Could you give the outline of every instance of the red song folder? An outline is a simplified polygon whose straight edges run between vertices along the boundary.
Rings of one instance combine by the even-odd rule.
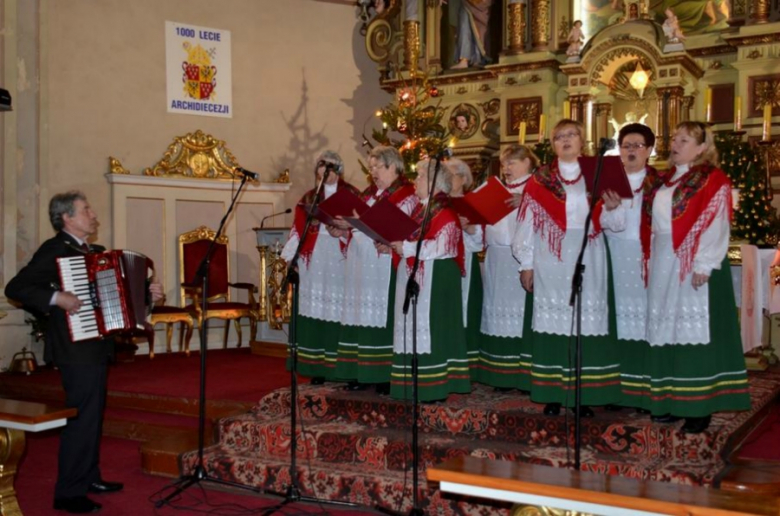
[[[491,225],[496,224],[515,209],[506,203],[513,196],[495,176],[491,176],[484,184],[462,197],[455,197],[451,198],[452,207],[462,216],[468,219],[471,224]]]
[[[321,222],[328,225],[334,225],[334,220],[338,217],[353,217],[355,212],[361,214],[368,210],[368,205],[346,188],[342,188],[320,203],[315,207],[314,216]]]
[[[367,235],[375,241],[388,245],[393,242],[406,240],[420,226],[415,221],[389,200],[383,199],[372,206],[358,218],[348,217],[343,218],[356,229]]]
[[[600,198],[604,191],[613,190],[622,198],[629,199],[633,198],[633,193],[627,175],[620,157],[618,156],[604,156],[603,163],[596,196]],[[578,158],[582,173],[585,178],[588,190],[593,194],[593,186],[598,158],[588,156],[582,157]]]

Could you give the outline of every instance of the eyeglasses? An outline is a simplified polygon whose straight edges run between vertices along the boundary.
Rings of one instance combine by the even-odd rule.
[[[566,139],[572,139],[580,136],[578,132],[572,131],[569,132],[557,134],[554,138],[555,141],[560,141]]]
[[[620,146],[621,149],[626,150],[636,150],[643,149],[648,147],[646,144],[642,143],[625,143]]]

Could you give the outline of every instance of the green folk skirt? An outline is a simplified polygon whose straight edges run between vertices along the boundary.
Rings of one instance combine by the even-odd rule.
[[[387,325],[383,328],[342,325],[337,350],[335,375],[337,379],[369,384],[389,382],[393,355],[393,337],[394,315],[396,280],[396,272],[393,268],[389,283]]]
[[[450,393],[469,393],[471,389],[467,352],[466,333],[463,326],[461,280],[460,269],[453,259],[433,261],[432,271],[432,279],[430,313],[431,353],[418,355],[418,399],[422,402],[444,400]],[[411,372],[413,354],[395,353],[392,359],[391,398],[400,399],[413,399],[413,380]],[[459,313],[461,317],[452,317]]]
[[[531,345],[532,337],[530,329],[532,324],[533,300],[533,293],[526,293],[522,338],[512,337],[500,337],[480,334],[479,360],[472,376],[477,382],[497,388],[515,388],[529,392],[531,379],[530,371],[531,367]]]
[[[340,323],[321,320],[299,315],[297,321],[296,333],[298,337],[298,357],[297,370],[300,375],[308,377],[320,377],[330,381],[336,380],[336,357],[341,328]],[[287,370],[291,370],[291,352],[288,348]]]
[[[576,338],[572,336],[555,335],[531,331],[524,331],[524,339],[529,336],[532,359],[530,387],[532,401],[539,403],[558,403],[567,407],[575,407],[576,359]],[[620,365],[621,356],[617,336],[617,322],[615,314],[615,299],[611,273],[608,276],[608,334],[603,336],[581,336],[582,358],[581,391],[581,406],[593,406],[611,404],[622,404],[623,397],[621,388]],[[607,270],[611,272],[611,258],[607,246]]]
[[[481,267],[477,252],[473,253],[470,276],[466,317],[467,325],[465,329],[466,333],[468,360],[472,380],[476,380],[477,369],[479,362],[479,354],[480,344],[482,336],[480,332],[483,300],[483,289]]]
[[[644,356],[645,370],[641,380],[623,386],[637,401],[632,404],[650,410],[653,415],[671,414],[680,417],[703,417],[719,411],[749,410],[751,406],[748,382],[741,342],[741,337],[731,276],[731,268],[728,259],[724,259],[720,269],[712,271],[709,281],[709,316],[710,343],[702,345],[682,345],[646,346]]]

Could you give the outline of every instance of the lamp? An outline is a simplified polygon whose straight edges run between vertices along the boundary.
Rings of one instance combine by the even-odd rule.
[[[637,65],[635,70],[631,76],[629,80],[630,85],[638,92],[640,99],[643,95],[643,93],[649,82],[649,76],[647,72],[643,69],[640,61],[637,61]]]

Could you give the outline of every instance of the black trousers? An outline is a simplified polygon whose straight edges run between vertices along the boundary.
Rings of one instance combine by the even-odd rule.
[[[74,418],[69,419],[60,436],[60,441],[57,484],[56,482],[54,498],[68,498],[86,495],[90,484],[101,479],[99,466],[100,444],[107,386],[107,359],[99,364],[59,364],[63,386],[66,394],[66,407],[77,409],[78,413]]]

